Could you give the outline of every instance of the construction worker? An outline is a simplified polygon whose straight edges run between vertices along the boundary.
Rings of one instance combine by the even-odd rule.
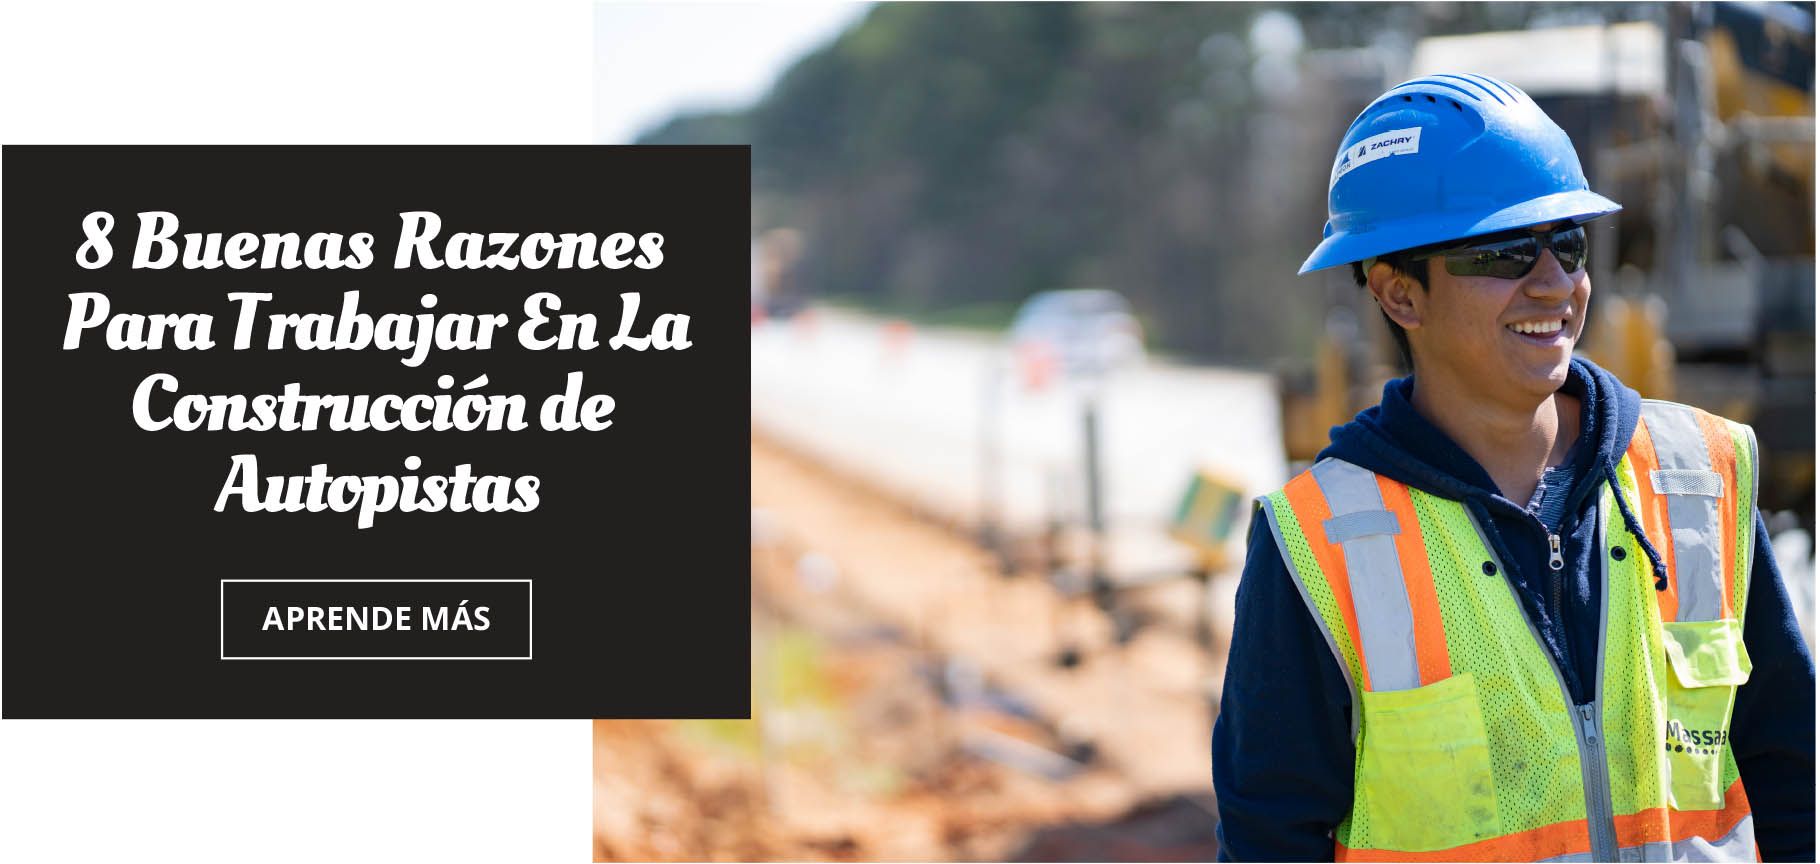
[[[1572,354],[1589,312],[1586,223],[1620,208],[1589,189],[1569,138],[1517,87],[1478,75],[1435,75],[1398,85],[1367,106],[1345,133],[1331,173],[1328,224],[1302,273],[1347,264],[1384,313],[1414,372],[1385,386],[1381,402],[1335,430],[1315,465],[1256,506],[1212,755],[1223,860],[1814,860],[1814,672],[1754,504],[1760,467],[1750,428],[1676,403],[1645,401],[1606,371]]]

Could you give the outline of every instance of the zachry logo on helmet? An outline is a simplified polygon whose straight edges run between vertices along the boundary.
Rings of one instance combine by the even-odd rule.
[[[1348,148],[1339,155],[1332,172],[1329,185],[1348,172],[1362,165],[1388,156],[1418,153],[1422,126],[1402,129],[1393,130],[1359,141]]]

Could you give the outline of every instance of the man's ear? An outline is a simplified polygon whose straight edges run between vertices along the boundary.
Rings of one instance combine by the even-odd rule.
[[[1413,330],[1421,327],[1422,309],[1422,288],[1418,281],[1407,274],[1397,271],[1386,262],[1375,262],[1367,274],[1367,286],[1381,308],[1388,317],[1406,330]]]

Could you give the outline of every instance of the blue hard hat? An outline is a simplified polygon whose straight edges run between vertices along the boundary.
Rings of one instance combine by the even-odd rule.
[[[1621,206],[1590,190],[1570,138],[1523,91],[1508,83],[1476,74],[1436,74],[1399,84],[1368,105],[1345,132],[1330,175],[1329,214],[1321,241],[1300,268],[1302,273],[1447,241],[1563,220],[1582,222],[1618,211]]]

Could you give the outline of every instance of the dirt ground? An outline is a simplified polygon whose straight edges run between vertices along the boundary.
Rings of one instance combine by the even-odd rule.
[[[1208,683],[1222,670],[1189,637],[1198,590],[1187,583],[1159,586],[1136,599],[1158,623],[1117,646],[1107,617],[1084,598],[1065,598],[1035,574],[1000,575],[996,560],[965,538],[758,438],[752,448],[754,719],[745,721],[599,721],[595,722],[595,860],[1210,860],[1215,850],[1206,743],[1211,726]],[[1069,666],[1056,662],[1065,647],[1079,659]]]

